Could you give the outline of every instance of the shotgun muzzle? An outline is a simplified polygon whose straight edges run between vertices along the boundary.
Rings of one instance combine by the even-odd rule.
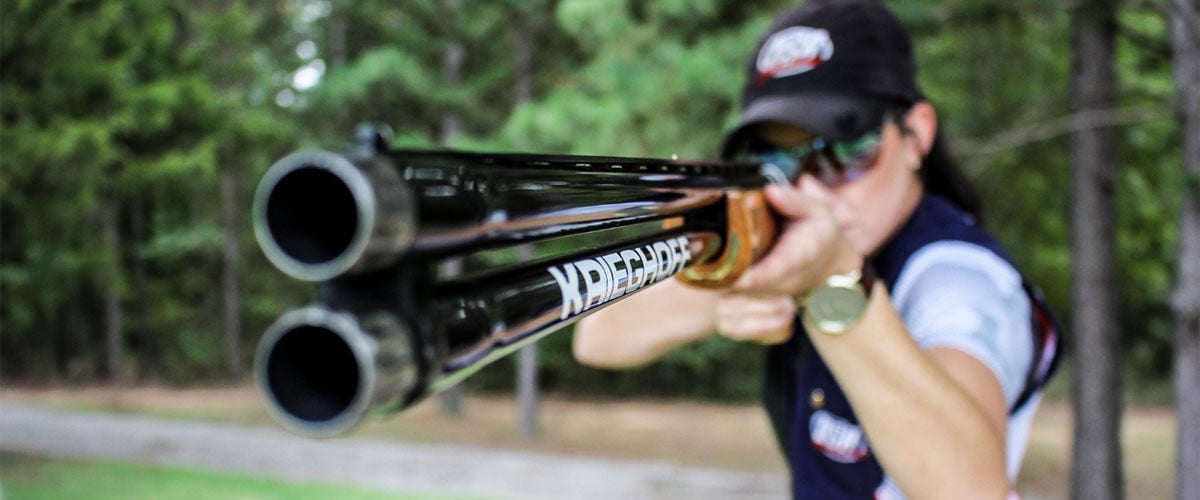
[[[255,373],[259,389],[264,394],[268,409],[274,418],[293,432],[314,437],[329,437],[347,432],[371,412],[385,413],[399,409],[420,390],[420,365],[409,332],[393,314],[380,312],[359,316],[318,306],[309,306],[285,313],[265,333],[256,353]]]
[[[322,281],[384,267],[400,258],[412,242],[416,232],[415,211],[412,193],[396,169],[378,159],[367,159],[357,164],[345,156],[327,151],[314,150],[294,153],[280,160],[269,169],[260,183],[254,200],[253,217],[256,238],[269,261],[286,274],[304,281]]]

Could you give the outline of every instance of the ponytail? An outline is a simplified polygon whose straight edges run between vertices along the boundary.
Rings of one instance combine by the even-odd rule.
[[[974,187],[951,152],[940,129],[936,133],[931,149],[924,160],[920,170],[920,178],[927,192],[939,195],[951,201],[957,208],[973,217],[976,223],[982,226],[983,222],[982,204]]]

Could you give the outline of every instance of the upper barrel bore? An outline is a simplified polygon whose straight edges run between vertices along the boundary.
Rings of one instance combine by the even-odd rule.
[[[266,256],[280,270],[295,278],[308,281],[323,281],[348,273],[364,271],[390,263],[403,253],[414,232],[414,219],[408,190],[395,171],[382,165],[371,165],[361,168],[342,155],[318,150],[298,152],[283,158],[270,168],[259,185],[253,209],[255,234]]]

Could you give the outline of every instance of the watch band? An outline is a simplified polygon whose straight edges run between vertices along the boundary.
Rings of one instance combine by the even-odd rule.
[[[822,285],[796,299],[797,305],[802,312],[802,321],[807,328],[831,335],[838,335],[845,332],[857,324],[865,311],[871,296],[871,291],[876,280],[872,269],[865,265],[863,269],[829,276]]]
[[[872,296],[875,282],[878,281],[878,277],[873,268],[869,263],[865,263],[860,272],[860,278],[858,283],[864,294],[869,300]]]
[[[867,299],[870,299],[873,293],[874,284],[878,279],[877,275],[868,263],[862,269],[840,274],[831,275],[822,286],[854,283],[858,285]],[[797,310],[803,310],[812,291],[810,291],[795,297],[795,302],[797,306]]]

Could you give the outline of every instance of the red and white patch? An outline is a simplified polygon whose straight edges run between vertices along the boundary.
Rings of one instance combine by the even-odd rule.
[[[802,73],[812,70],[832,57],[834,49],[833,43],[827,30],[801,26],[796,26],[779,31],[771,36],[764,44],[757,57],[756,66],[760,80],[784,77]]]
[[[852,463],[860,461],[868,455],[869,451],[864,435],[858,426],[825,410],[817,410],[811,415],[809,423],[810,438],[813,446],[830,459],[842,463]]]

